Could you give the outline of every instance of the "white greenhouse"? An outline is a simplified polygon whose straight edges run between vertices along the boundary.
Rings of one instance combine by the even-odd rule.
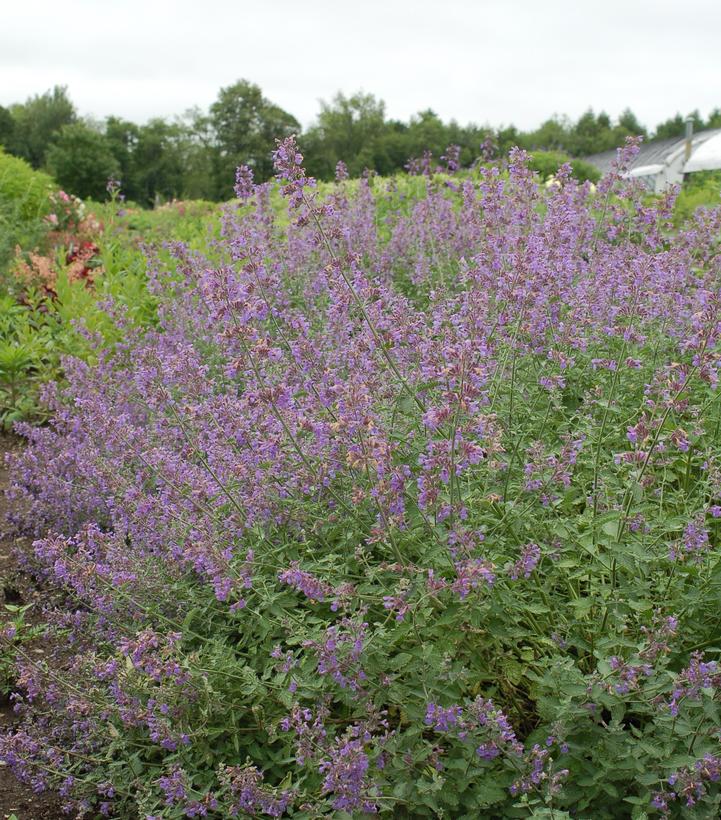
[[[689,146],[685,137],[650,141],[642,144],[639,153],[631,164],[629,171],[629,176],[642,180],[651,192],[660,193],[671,185],[681,184],[685,174],[700,171],[721,169],[721,129],[712,129],[693,134],[688,138]],[[583,159],[597,168],[604,174],[610,171],[617,154],[615,149],[586,157]]]
[[[702,143],[692,154],[690,158],[684,167],[684,173],[691,173],[699,171],[716,170],[721,168],[721,131],[716,132],[711,132],[713,135]]]

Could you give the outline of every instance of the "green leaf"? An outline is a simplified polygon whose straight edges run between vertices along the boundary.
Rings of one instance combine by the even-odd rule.
[[[415,658],[409,653],[405,652],[401,652],[390,659],[389,665],[392,670],[397,670],[407,666]]]
[[[613,540],[617,540],[620,532],[621,524],[620,519],[615,521],[607,521],[601,525],[601,531],[610,536]]]

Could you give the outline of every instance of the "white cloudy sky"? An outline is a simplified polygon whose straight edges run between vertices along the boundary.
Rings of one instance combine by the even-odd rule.
[[[2,0],[0,12],[0,105],[21,101],[56,84],[66,85],[81,114],[102,117],[112,113],[138,121],[177,114],[194,105],[208,107],[221,87],[243,77],[260,85],[267,97],[295,115],[306,126],[317,115],[319,99],[330,99],[337,90],[372,92],[386,101],[389,116],[405,119],[422,108],[432,108],[445,119],[531,128],[553,113],[577,117],[589,106],[616,114],[629,105],[642,122],[652,126],[671,115],[697,108],[704,114],[721,103],[721,1],[715,0],[368,0]]]

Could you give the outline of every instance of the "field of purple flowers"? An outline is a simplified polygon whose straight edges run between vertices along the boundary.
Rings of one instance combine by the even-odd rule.
[[[651,199],[622,173],[635,145],[619,151],[618,170],[594,187],[562,171],[549,187],[533,175],[523,151],[475,176],[458,175],[450,152],[443,175],[430,171],[407,186],[372,178],[351,184],[339,166],[337,186],[321,197],[292,138],[279,144],[274,161],[291,218],[273,205],[271,184],[254,185],[248,168],[237,171],[238,204],[226,210],[221,234],[202,255],[175,243],[175,268],[150,258],[152,292],[160,305],[158,326],[139,330],[115,310],[125,340],[108,351],[99,344],[94,364],[66,361],[67,386],[47,392],[54,419],[48,427],[21,427],[29,446],[12,460],[15,532],[36,538],[26,565],[47,588],[46,663],[31,652],[21,617],[2,634],[3,650],[14,656],[19,729],[0,738],[0,758],[35,788],[59,791],[73,817],[249,817],[641,818],[719,816],[721,765],[721,393],[721,211],[701,211],[679,228],[672,225],[674,194]]]

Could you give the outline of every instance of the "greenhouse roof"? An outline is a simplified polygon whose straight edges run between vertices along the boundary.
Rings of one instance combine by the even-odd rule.
[[[657,173],[674,158],[683,152],[685,147],[685,139],[680,137],[649,141],[641,144],[639,151],[630,165],[630,176],[640,176]],[[709,170],[721,167],[721,128],[696,132],[692,137],[692,151],[691,158],[683,171]],[[613,149],[582,158],[587,162],[595,166],[603,174],[609,173],[617,157],[617,150]],[[706,165],[702,168],[693,165],[697,155],[708,142],[712,142],[715,147],[706,151],[702,156],[708,155],[708,162],[716,162],[712,165]]]
[[[702,143],[692,154],[690,158],[684,167],[684,171],[688,173],[691,172],[713,170],[721,169],[721,131]]]
[[[640,167],[654,165],[662,165],[667,157],[673,153],[676,148],[685,144],[683,139],[672,138],[642,143],[638,153],[630,165],[631,170]],[[617,157],[617,149],[610,150],[582,158],[594,166],[603,174],[610,172]]]

